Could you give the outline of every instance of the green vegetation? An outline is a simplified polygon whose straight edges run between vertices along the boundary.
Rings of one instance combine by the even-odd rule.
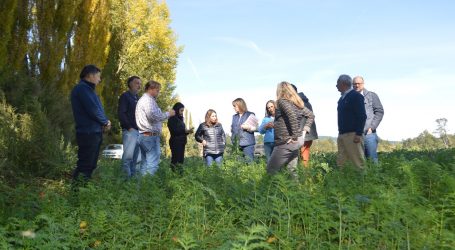
[[[176,36],[170,27],[170,15],[165,2],[154,0],[70,0],[66,1],[20,0],[0,1],[0,13],[3,18],[0,24],[0,142],[0,249],[287,249],[451,249],[455,244],[455,153],[455,135],[447,134],[445,118],[437,119],[437,138],[426,130],[416,138],[397,143],[380,142],[380,165],[370,165],[364,173],[348,168],[342,171],[334,169],[336,144],[331,138],[322,138],[314,143],[313,168],[301,171],[298,181],[289,179],[285,173],[272,177],[266,175],[263,160],[251,165],[243,164],[236,156],[228,154],[223,168],[206,168],[199,157],[187,159],[182,177],[170,171],[168,159],[163,159],[158,175],[126,181],[122,178],[118,161],[102,160],[91,183],[74,193],[70,188],[70,174],[75,165],[74,124],[68,97],[82,67],[87,64],[95,64],[102,69],[103,83],[96,88],[114,128],[105,137],[105,143],[120,142],[120,126],[116,119],[117,98],[126,89],[125,78],[135,74],[146,80],[155,79],[164,84],[158,102],[166,110],[178,99],[174,92],[175,70],[181,47],[176,45]],[[190,137],[187,148],[187,156],[198,156],[201,147]],[[163,140],[163,155],[169,155],[165,128]],[[185,122],[191,126],[191,119]]]
[[[94,64],[102,69],[102,83],[95,88],[101,99],[108,118],[112,121],[112,129],[104,138],[104,143],[117,143],[121,141],[120,125],[117,118],[117,104],[119,95],[127,89],[125,82],[129,76],[136,75],[142,78],[144,83],[149,80],[156,80],[162,83],[161,93],[157,101],[164,110],[169,108],[178,100],[174,92],[175,71],[177,60],[182,48],[176,45],[176,36],[170,27],[170,14],[165,2],[154,0],[93,0],[89,1],[77,0],[60,1],[54,0],[8,0],[0,2],[0,13],[4,20],[0,24],[0,138],[0,178],[14,184],[21,183],[23,178],[34,177],[58,178],[68,173],[74,166],[74,123],[69,100],[70,91],[79,80],[79,73],[85,64]],[[167,127],[163,133],[168,136]]]
[[[29,249],[171,249],[398,249],[451,249],[455,244],[455,149],[432,151],[399,151],[381,154],[381,165],[369,165],[365,173],[349,168],[341,170],[330,168],[334,165],[335,155],[331,153],[314,154],[312,169],[302,170],[298,181],[290,179],[285,173],[272,177],[266,175],[263,160],[251,165],[240,164],[235,156],[228,156],[222,169],[204,167],[200,158],[187,159],[183,176],[176,175],[169,170],[169,162],[164,160],[156,176],[124,181],[121,177],[119,162],[103,160],[92,181],[77,193],[70,193],[68,180],[35,180],[31,186],[21,185],[11,188],[1,184],[0,244],[2,248]]]

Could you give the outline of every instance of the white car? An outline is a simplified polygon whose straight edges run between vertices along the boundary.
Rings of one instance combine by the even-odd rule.
[[[102,153],[103,157],[109,158],[120,159],[122,158],[123,152],[123,145],[121,144],[110,144],[106,146]]]
[[[106,146],[102,153],[103,157],[108,158],[118,159],[122,159],[123,151],[123,145],[121,144],[110,144]],[[138,164],[141,163],[141,153],[139,150],[136,163]]]

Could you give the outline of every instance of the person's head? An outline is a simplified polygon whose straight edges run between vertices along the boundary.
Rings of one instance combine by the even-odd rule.
[[[184,109],[184,105],[182,103],[178,102],[175,105],[174,103],[173,109],[176,113],[177,116],[183,117]]]
[[[245,102],[242,98],[236,98],[232,103],[233,106],[236,113],[242,114],[248,111],[247,106]]]
[[[353,78],[353,86],[354,90],[356,90],[358,92],[362,92],[364,88],[364,80],[362,76],[357,76]]]
[[[212,126],[218,123],[218,120],[216,111],[212,109],[210,109],[206,112],[205,119],[205,124],[208,126]]]
[[[277,85],[277,100],[284,99],[291,101],[293,104],[300,108],[304,108],[304,104],[302,100],[294,89],[290,83],[283,81]]]
[[[340,75],[337,81],[337,85],[336,86],[339,92],[343,93],[348,90],[352,87],[352,80],[350,76],[345,74],[341,74],[343,75]]]
[[[298,92],[297,87],[293,84],[291,84],[291,85],[295,91],[296,92]]]
[[[266,116],[275,116],[275,107],[276,109],[275,101],[273,100],[269,100],[268,102],[267,100],[266,107]]]
[[[132,76],[127,79],[127,85],[129,89],[132,93],[137,94],[141,88],[142,83],[141,79],[137,76]]]
[[[161,84],[155,81],[151,80],[145,84],[145,92],[154,97],[157,97],[160,91],[161,85]]]
[[[90,64],[90,65],[83,66],[85,67],[81,70],[80,77],[80,79],[83,80],[90,82],[96,85],[100,83],[101,79],[101,70],[97,67],[94,65]]]

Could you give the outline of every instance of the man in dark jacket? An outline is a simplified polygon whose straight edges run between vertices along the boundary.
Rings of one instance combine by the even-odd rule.
[[[95,87],[101,82],[100,73],[100,69],[93,65],[86,65],[82,70],[80,74],[80,81],[73,89],[71,93],[71,101],[73,114],[76,125],[76,138],[78,146],[78,157],[77,166],[72,177],[76,181],[81,173],[85,181],[86,180],[90,179],[93,171],[97,166],[97,162],[102,141],[102,134],[103,130],[109,130],[111,126],[111,122],[106,117],[100,100],[95,91]]]
[[[342,167],[346,161],[350,161],[359,168],[363,168],[364,164],[363,130],[366,119],[366,115],[364,103],[364,97],[359,93],[352,89],[352,78],[348,75],[340,75],[337,81],[336,87],[341,94],[342,95],[338,102],[338,126],[339,134],[337,140],[338,151],[337,162],[338,167]]]
[[[137,76],[132,76],[127,79],[127,83],[129,90],[124,92],[119,98],[118,111],[118,115],[122,130],[123,151],[122,160],[122,168],[124,172],[127,177],[131,177],[135,175],[136,171],[136,165],[137,159],[139,152],[139,148],[137,142],[139,135],[138,128],[136,123],[135,114],[136,105],[139,98],[138,93],[141,88],[142,84],[141,79]]]
[[[377,146],[378,148],[378,137],[376,133],[376,130],[382,120],[384,114],[384,110],[380,100],[377,94],[368,90],[364,88],[364,79],[360,76],[356,76],[353,80],[353,86],[355,90],[363,95],[365,100],[365,106],[367,117],[364,129],[364,146],[365,156],[369,159],[378,164]]]

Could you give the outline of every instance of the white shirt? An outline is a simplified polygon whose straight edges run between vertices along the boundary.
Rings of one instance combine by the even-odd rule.
[[[136,122],[140,133],[148,132],[152,132],[161,133],[162,129],[162,122],[169,118],[169,112],[163,113],[157,104],[155,98],[146,93],[144,93],[137,103],[135,114]]]

